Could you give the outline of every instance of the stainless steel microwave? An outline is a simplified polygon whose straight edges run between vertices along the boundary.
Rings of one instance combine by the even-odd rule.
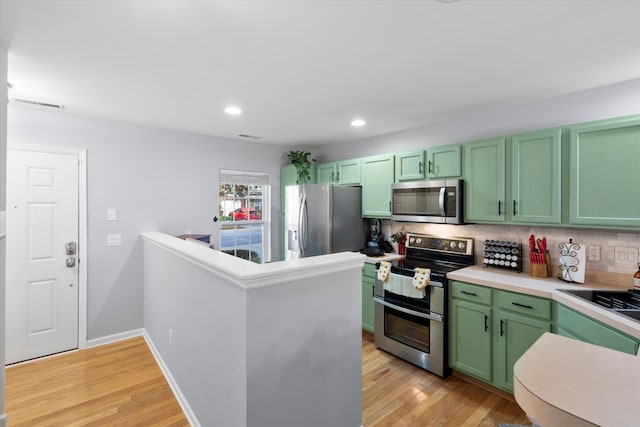
[[[420,181],[392,184],[392,212],[391,219],[397,221],[459,224],[463,224],[463,194],[464,180],[436,180],[432,181]]]

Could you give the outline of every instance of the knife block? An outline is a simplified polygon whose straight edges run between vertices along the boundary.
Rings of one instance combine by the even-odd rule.
[[[530,275],[533,277],[546,278],[551,276],[550,258],[549,251],[545,251],[544,261],[545,262],[541,264],[531,263],[531,271]]]

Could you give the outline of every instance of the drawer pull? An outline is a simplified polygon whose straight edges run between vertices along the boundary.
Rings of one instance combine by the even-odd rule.
[[[512,302],[512,306],[513,305],[523,308],[531,309],[533,310],[534,308],[532,306],[523,304],[516,302]]]
[[[479,296],[475,293],[463,290],[461,290],[460,293],[463,294],[472,296],[476,297]]]

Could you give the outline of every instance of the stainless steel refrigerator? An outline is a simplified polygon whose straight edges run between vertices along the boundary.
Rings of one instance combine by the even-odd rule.
[[[341,187],[328,184],[306,184],[285,187],[285,260],[293,259],[339,252],[360,250],[365,246],[366,236],[366,227],[361,215],[361,187]]]

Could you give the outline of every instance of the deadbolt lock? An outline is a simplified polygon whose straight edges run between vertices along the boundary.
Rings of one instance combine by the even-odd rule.
[[[72,255],[76,254],[77,249],[77,245],[76,242],[68,242],[66,243],[65,244],[66,254],[68,255]]]

